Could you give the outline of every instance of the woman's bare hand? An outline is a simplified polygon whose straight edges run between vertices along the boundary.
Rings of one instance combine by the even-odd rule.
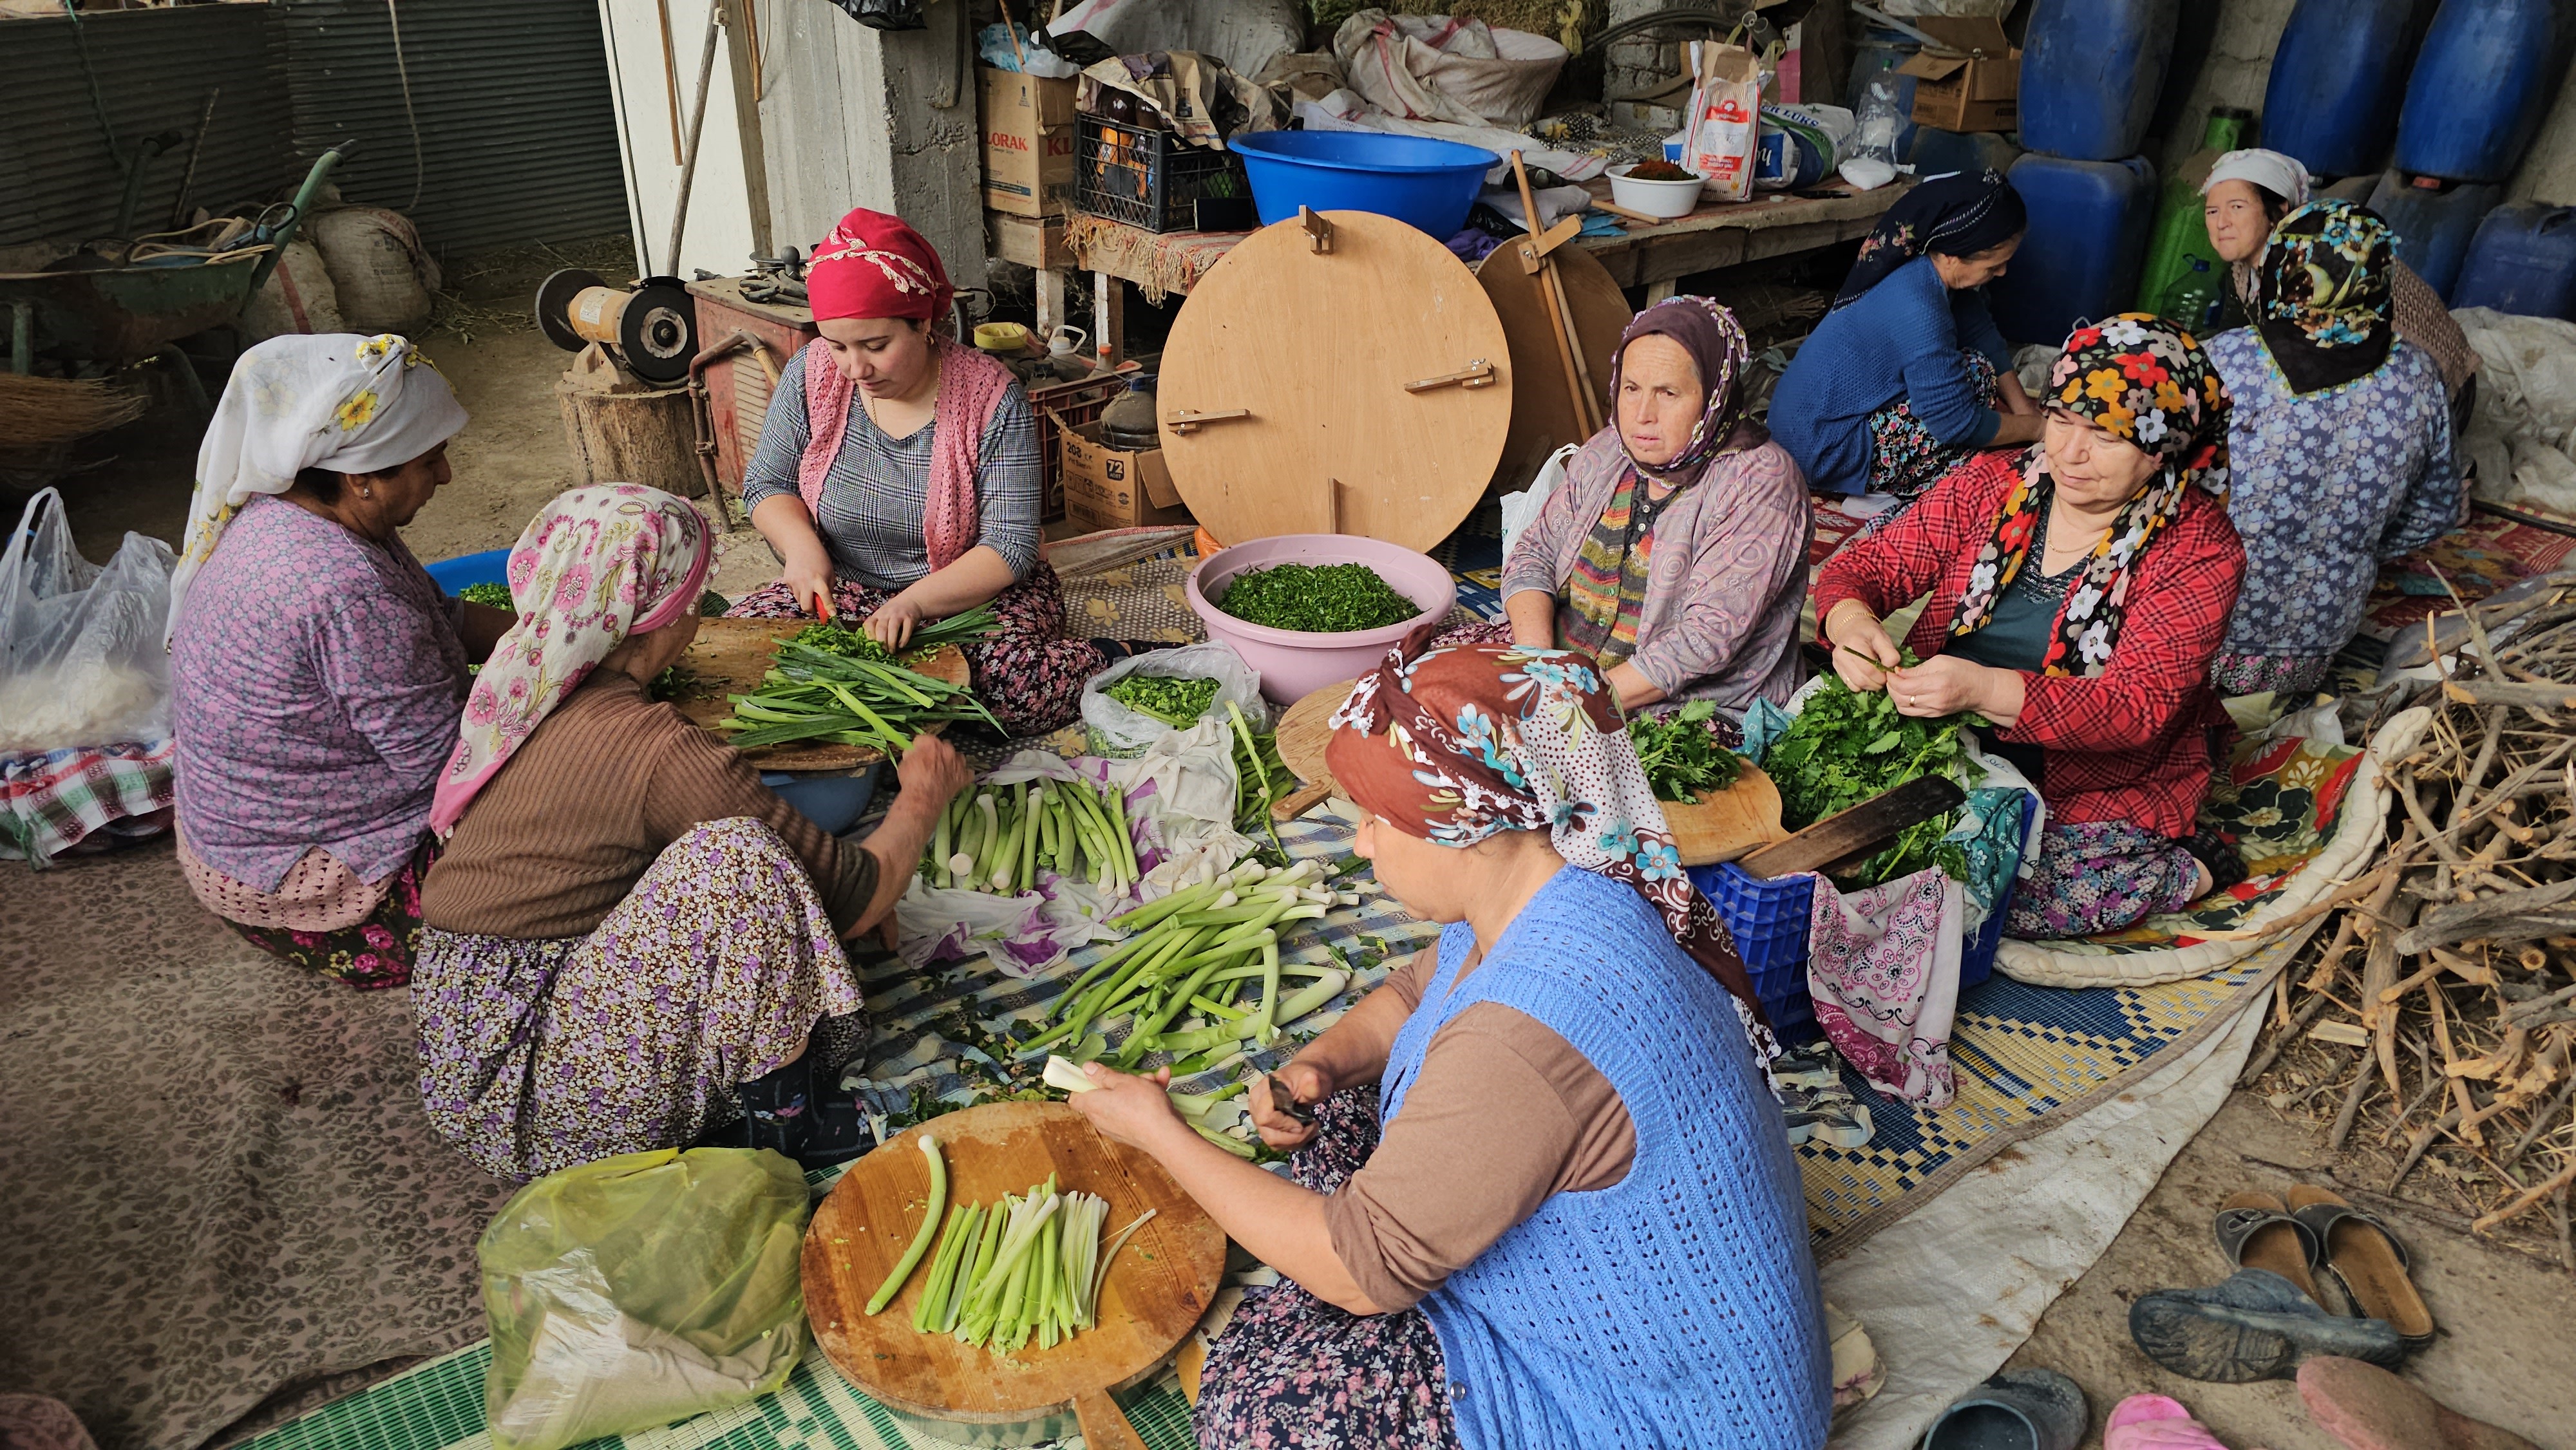
[[[1248,1093],[1252,1121],[1265,1143],[1274,1149],[1285,1150],[1301,1146],[1313,1137],[1315,1130],[1311,1123],[1303,1123],[1281,1110],[1269,1088],[1270,1077],[1276,1076],[1300,1106],[1310,1108],[1332,1095],[1334,1088],[1329,1076],[1312,1062],[1292,1061],[1271,1075],[1253,1078]]]
[[[869,637],[889,650],[900,651],[907,646],[915,628],[922,622],[922,613],[918,605],[899,595],[887,601],[867,617],[862,628]]]
[[[1888,687],[1901,715],[1936,719],[1969,710],[1985,709],[1991,676],[2002,672],[1956,657],[1939,654],[1916,665],[1887,672]]]
[[[1845,685],[1856,692],[1871,692],[1885,687],[1888,671],[1898,666],[1903,656],[1876,616],[1857,600],[1846,599],[1829,612],[1825,627],[1826,637],[1835,644],[1832,663]]]

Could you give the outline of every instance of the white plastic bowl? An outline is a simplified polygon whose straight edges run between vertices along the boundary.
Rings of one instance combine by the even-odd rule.
[[[1353,679],[1377,666],[1387,651],[1426,620],[1445,618],[1456,601],[1456,581],[1449,571],[1424,554],[1366,537],[1331,534],[1278,535],[1225,548],[1203,560],[1185,583],[1186,600],[1202,620],[1211,638],[1231,643],[1260,674],[1264,697],[1277,704],[1289,704],[1324,686]],[[1214,604],[1238,574],[1284,563],[1324,565],[1354,563],[1367,565],[1399,592],[1423,607],[1415,618],[1376,630],[1336,633],[1306,633],[1253,624],[1225,613]]]
[[[1609,169],[1614,202],[1621,207],[1669,220],[1688,215],[1698,206],[1704,182],[1698,177],[1677,181],[1640,179],[1629,176],[1633,163]]]

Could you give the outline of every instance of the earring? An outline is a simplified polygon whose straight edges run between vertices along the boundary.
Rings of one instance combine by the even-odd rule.
[[[372,491],[369,486],[361,485],[359,489],[360,494],[363,499],[372,499]]]

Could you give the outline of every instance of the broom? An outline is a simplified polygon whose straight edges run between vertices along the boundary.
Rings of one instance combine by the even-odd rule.
[[[110,380],[56,379],[0,372],[0,459],[15,454],[34,455],[62,447],[82,437],[108,430],[139,417],[147,410],[144,397],[115,388]]]

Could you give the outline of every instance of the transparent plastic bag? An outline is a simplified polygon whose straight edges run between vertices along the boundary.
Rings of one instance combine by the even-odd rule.
[[[1580,445],[1568,444],[1559,448],[1544,462],[1527,490],[1504,494],[1499,501],[1503,530],[1502,557],[1508,561],[1520,536],[1538,517],[1551,496],[1564,482],[1567,468],[1580,449]]]
[[[487,1419],[495,1450],[558,1450],[598,1437],[649,1429],[776,1391],[788,1379],[806,1342],[800,1259],[810,1202],[802,1176],[790,1159],[766,1151],[704,1148],[619,1155],[529,1183],[507,1202],[477,1243],[492,1350],[486,1385]]]
[[[1211,642],[1135,655],[1108,668],[1086,683],[1081,698],[1081,715],[1086,728],[1088,746],[1093,753],[1114,758],[1132,758],[1142,753],[1173,725],[1130,707],[1105,694],[1105,687],[1131,675],[1177,680],[1214,678],[1220,686],[1207,711],[1210,717],[1229,720],[1225,707],[1230,702],[1240,707],[1254,730],[1266,729],[1268,712],[1260,693],[1260,675],[1229,643]]]
[[[0,753],[32,752],[162,739],[169,734],[169,673],[162,638],[169,610],[169,581],[176,560],[168,544],[130,531],[107,567],[92,565],[76,551],[59,492],[48,487],[30,500],[0,559]]]
[[[1905,119],[1898,111],[1893,73],[1872,78],[1857,113],[1849,145],[1841,148],[1837,172],[1846,182],[1863,191],[1891,183],[1898,174],[1894,146]]]

